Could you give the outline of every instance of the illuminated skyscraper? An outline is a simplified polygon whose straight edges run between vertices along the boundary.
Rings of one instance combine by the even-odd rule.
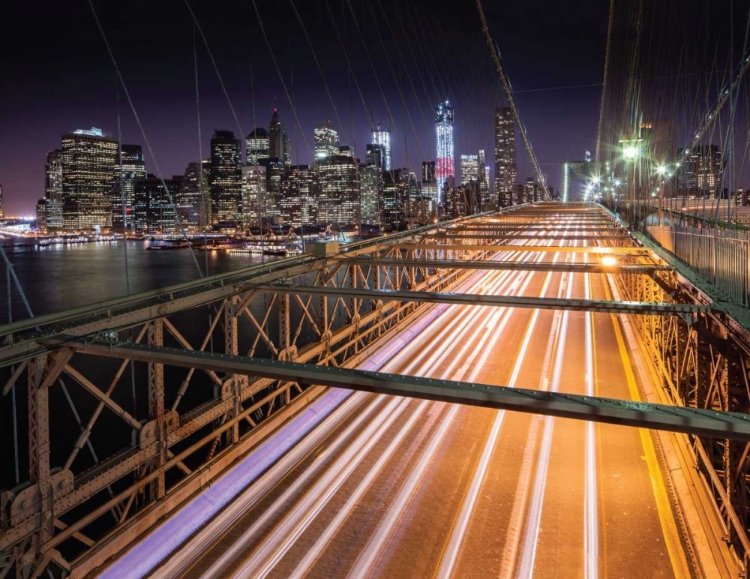
[[[360,220],[360,181],[359,164],[352,156],[342,155],[334,155],[318,165],[318,171],[320,182],[320,196],[318,206],[318,223],[323,225],[330,224],[358,224]]]
[[[436,165],[434,161],[423,161],[422,166],[422,174],[421,183],[422,195],[432,200],[433,204],[437,205],[438,201],[438,191],[435,172],[436,172]]]
[[[150,174],[143,178],[136,179],[134,185],[134,229],[139,232],[162,233],[171,233],[175,231],[176,223],[174,208],[164,188],[165,183],[173,200],[180,187],[181,178],[161,179]]]
[[[437,187],[440,193],[443,189],[443,185],[448,177],[455,175],[454,164],[454,138],[453,134],[454,114],[454,108],[447,99],[444,103],[440,103],[436,108],[436,148],[437,152],[436,167],[436,177]]]
[[[461,155],[461,184],[467,184],[473,181],[479,183],[479,170],[478,155]]]
[[[724,167],[723,155],[716,145],[705,145],[695,147],[686,154],[684,148],[679,148],[677,154],[678,158],[683,159],[684,169],[678,174],[680,187],[688,191],[695,192],[699,190],[715,193],[722,182],[722,175]]]
[[[183,225],[188,228],[203,227],[210,223],[210,203],[208,189],[209,162],[204,160],[201,167],[201,162],[190,162],[185,171],[184,176],[180,183],[180,187],[175,200]],[[201,183],[201,174],[203,179]]]
[[[264,129],[259,127],[253,130],[246,138],[246,163],[249,165],[254,165],[258,164],[258,159],[267,158],[271,156],[269,152],[269,133]]]
[[[308,225],[310,221],[309,208],[311,204],[310,197],[310,185],[311,171],[309,165],[293,165],[281,176],[279,208],[282,222],[286,225],[297,227],[303,224]]]
[[[391,136],[389,128],[381,128],[381,124],[378,124],[376,129],[372,129],[372,143],[380,145],[383,147],[384,157],[383,167],[385,171],[390,171],[392,166],[391,149]]]
[[[383,187],[383,167],[384,149],[382,145],[376,144],[367,144],[366,149],[366,162],[361,168],[361,219],[362,223],[373,225],[379,224],[381,216],[380,211],[380,201],[382,197]]]
[[[209,179],[209,185],[213,209],[213,220],[221,228],[235,229],[242,224],[242,193],[241,144],[232,131],[218,130],[214,132],[211,142],[211,169]]]
[[[495,196],[501,208],[512,204],[513,191],[517,178],[516,151],[515,146],[515,121],[510,107],[503,107],[495,109]]]
[[[146,170],[141,145],[127,145],[123,144],[114,169],[111,194],[112,214],[112,225],[114,229],[120,231],[133,229],[133,208],[135,189],[135,179],[146,178]],[[123,196],[120,186],[121,179],[120,170],[120,163],[122,163],[122,189],[124,193],[125,205],[125,224],[123,227],[123,211],[122,200]],[[174,196],[177,192],[171,192]]]
[[[59,230],[63,228],[62,205],[63,189],[62,150],[55,150],[48,153],[45,168],[45,198],[46,202],[44,205],[45,214],[44,219],[47,230]]]
[[[479,184],[481,211],[486,211],[491,209],[489,183],[489,168],[486,164],[486,157],[484,149],[480,149],[478,152],[478,162]]]
[[[270,124],[269,137],[269,157],[276,158],[283,161],[284,154],[282,125],[276,108],[274,108]]]
[[[78,130],[62,136],[62,172],[63,228],[67,230],[90,230],[111,225],[112,211],[110,200],[110,195],[119,142],[104,136],[101,129],[93,128],[89,130]]]
[[[2,184],[0,184],[0,219],[4,219],[3,199],[3,193]]]
[[[339,139],[337,131],[330,126],[330,121],[327,121],[325,124],[317,125],[314,130],[314,148],[315,162],[318,163],[338,153]]]
[[[243,225],[244,229],[257,228],[261,227],[261,220],[265,217],[266,211],[265,207],[268,202],[266,183],[266,168],[261,165],[247,165],[242,168],[242,172],[243,182],[242,186],[243,208]]]

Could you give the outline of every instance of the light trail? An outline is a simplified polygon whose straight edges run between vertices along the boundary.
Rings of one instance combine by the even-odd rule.
[[[585,519],[584,524],[585,576],[592,579],[598,578],[598,560],[599,556],[598,541],[599,536],[598,525],[598,507],[596,445],[594,422],[586,422],[585,459]],[[593,312],[585,312],[585,361],[586,373],[585,382],[587,395],[592,396],[596,395],[594,364]],[[586,300],[591,297],[590,274],[586,273],[584,277],[584,291]],[[588,255],[584,254],[586,263],[588,263]]]
[[[324,421],[297,445],[285,454],[283,458],[241,494],[237,502],[211,520],[207,526],[180,547],[159,570],[159,574],[166,577],[180,577],[194,563],[199,554],[219,538],[250,508],[254,505],[295,467],[301,458],[310,452],[334,431],[337,425],[369,396],[364,393],[357,393],[336,409],[329,420]],[[333,453],[346,443],[348,438],[372,416],[385,400],[385,395],[375,399],[347,428],[343,436],[337,439],[330,448]],[[323,461],[318,460],[299,478],[307,480],[318,472]]]
[[[498,440],[505,415],[505,411],[498,411],[494,420],[491,431],[485,444],[479,464],[475,471],[470,488],[463,502],[460,514],[450,537],[447,549],[442,558],[440,567],[436,575],[441,578],[447,578],[452,575],[463,545],[471,516],[473,512],[493,454]],[[522,344],[516,359],[508,386],[513,388],[520,373],[539,314],[540,310],[534,310],[532,317],[526,330]],[[493,343],[491,348],[486,348],[481,359],[470,376],[469,381],[474,381],[497,342],[498,334]],[[547,273],[538,296],[544,297],[552,277],[552,273]],[[555,254],[554,262],[560,254]]]
[[[354,579],[369,576],[380,555],[384,552],[384,546],[390,540],[393,529],[405,510],[415,493],[422,480],[424,473],[449,429],[459,409],[457,405],[451,405],[446,417],[435,434],[401,490],[388,514],[382,521],[366,546],[362,551],[348,577]]]
[[[456,316],[456,323],[441,331],[437,339],[444,337],[452,332],[454,326],[459,324],[460,338],[472,329],[466,320],[467,316],[474,318],[481,314],[483,308],[476,306],[470,309],[466,308]],[[500,275],[494,272],[485,275],[480,286],[484,292],[493,292],[502,287],[506,287],[514,280],[504,271]],[[432,354],[418,369],[420,373],[434,369],[447,357],[447,348],[443,347]],[[233,547],[231,555],[228,551],[208,570],[204,576],[208,576],[222,571],[221,565],[225,565],[227,561],[236,555],[237,548]],[[251,569],[256,562],[255,554],[252,559],[243,565],[238,574],[246,575],[251,573]],[[256,524],[244,534],[240,540],[234,544],[246,543],[259,527]],[[454,367],[458,362],[460,358],[456,357],[443,375],[451,375]],[[394,359],[385,366],[394,367],[398,365],[399,359]],[[422,358],[409,365],[411,370]],[[488,286],[486,280],[493,277],[492,284]],[[273,544],[271,538],[267,538],[265,544]],[[450,344],[450,340],[442,340],[443,345]],[[281,500],[277,504],[284,504]]]
[[[528,516],[522,556],[518,576],[531,578],[533,576],[546,483],[550,456],[554,423],[554,417],[544,417],[544,429],[540,452],[538,459],[531,503]],[[557,346],[550,391],[558,392],[562,373],[569,315],[567,310],[562,313],[557,332]],[[572,295],[573,281],[575,273],[568,276],[566,298],[570,299]],[[577,255],[573,254],[573,263]]]
[[[404,410],[410,400],[404,399],[392,398],[376,418],[372,419],[365,429],[358,435],[354,441],[348,440],[342,435],[339,440],[346,440],[349,444],[345,451],[327,471],[308,494],[322,494],[330,485],[335,484],[337,474],[351,467],[357,458],[361,457],[365,450],[371,448],[385,433],[387,429]],[[255,521],[232,545],[229,549],[222,554],[201,576],[207,578],[222,576],[226,575],[229,567],[237,557],[258,534],[263,527],[287,504],[292,501],[294,496],[302,488],[302,482],[290,486],[273,506]],[[289,516],[293,516],[300,512],[302,506],[298,504]],[[262,547],[262,551],[270,547]]]

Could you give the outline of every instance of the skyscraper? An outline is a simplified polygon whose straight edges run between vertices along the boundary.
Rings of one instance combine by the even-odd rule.
[[[276,108],[274,108],[270,123],[269,138],[269,157],[277,158],[283,161],[284,156],[283,137],[282,125]]]
[[[146,178],[146,170],[141,145],[122,145],[120,153],[117,158],[114,170],[111,193],[112,217],[112,228],[119,231],[132,229],[133,223],[133,209],[135,186],[135,179]],[[125,201],[125,222],[123,225],[123,212],[121,186],[120,164],[122,164],[122,189]]]
[[[383,189],[380,204],[381,222],[385,227],[395,230],[399,228],[404,218],[404,212],[399,193],[400,172],[397,168],[396,170],[387,171],[383,173]]]
[[[436,148],[437,152],[436,167],[436,179],[438,192],[442,192],[444,183],[448,177],[455,175],[454,164],[454,137],[453,133],[454,115],[454,108],[447,99],[444,103],[440,103],[436,108]]]
[[[722,153],[716,145],[696,146],[686,154],[684,148],[678,149],[678,158],[683,159],[684,168],[680,174],[680,187],[689,191],[707,191],[714,194],[722,182],[722,177],[724,161]]]
[[[173,233],[176,227],[175,210],[164,187],[166,185],[173,199],[180,186],[180,177],[163,180],[150,174],[143,178],[136,179],[134,183],[134,229],[139,232],[166,233]]]
[[[318,163],[337,153],[339,142],[338,132],[330,126],[330,121],[327,121],[325,124],[317,125],[314,130],[314,148],[315,162]]]
[[[2,184],[0,184],[0,219],[4,219],[3,199],[3,191]]]
[[[289,168],[282,177],[280,187],[281,191],[279,204],[282,223],[298,228],[301,224],[309,224],[310,188],[310,179],[311,173],[309,165],[296,165]],[[305,215],[303,220],[303,211]]]
[[[110,194],[119,143],[115,140],[105,137],[101,129],[95,128],[88,130],[78,130],[62,136],[62,166],[63,228],[67,230],[88,230],[98,227],[105,227],[111,225],[112,210],[110,200]]]
[[[495,196],[501,208],[512,204],[513,191],[517,178],[516,151],[515,146],[515,121],[510,107],[500,107],[495,110]]]
[[[261,165],[247,165],[242,168],[243,225],[244,229],[256,228],[260,228],[262,220],[265,216],[265,208],[268,201],[267,197],[266,178],[266,168]]]
[[[422,191],[422,195],[432,200],[433,204],[437,206],[438,200],[438,191],[435,172],[436,172],[436,166],[435,161],[423,161],[422,166],[422,174],[421,179]]]
[[[478,154],[479,190],[480,194],[481,211],[486,211],[491,209],[489,185],[489,168],[486,164],[486,157],[484,149],[479,149]]]
[[[210,201],[208,191],[207,179],[209,171],[209,162],[204,160],[201,167],[201,162],[190,162],[186,169],[175,201],[184,227],[206,227],[210,222]]]
[[[380,200],[382,196],[383,182],[383,172],[382,168],[383,164],[384,150],[383,146],[378,144],[367,144],[366,149],[366,159],[365,163],[361,168],[361,219],[362,223],[374,225],[380,223]]]
[[[260,127],[253,130],[246,138],[246,163],[249,165],[254,165],[258,164],[258,159],[267,158],[271,156],[269,152],[270,145],[268,132],[263,128]]]
[[[48,152],[45,168],[45,196],[46,202],[44,205],[45,214],[44,218],[45,224],[47,230],[60,230],[63,226],[63,214],[62,210],[63,200],[63,180],[62,157],[62,152],[60,149]]]
[[[479,170],[478,155],[461,155],[461,184],[467,184],[473,181],[478,183],[480,171]]]
[[[391,135],[388,127],[382,128],[378,122],[377,128],[372,129],[372,144],[382,145],[384,153],[384,160],[383,167],[385,171],[390,171],[392,167],[391,150]]]
[[[232,131],[216,130],[211,141],[211,169],[209,179],[209,184],[213,209],[213,220],[221,228],[233,229],[239,227],[242,222],[242,191],[241,144]]]
[[[356,224],[360,222],[360,212],[359,208],[360,196],[360,181],[359,164],[352,156],[342,155],[334,155],[318,165],[318,171],[320,182],[320,196],[318,206],[318,223],[325,225],[330,224]]]

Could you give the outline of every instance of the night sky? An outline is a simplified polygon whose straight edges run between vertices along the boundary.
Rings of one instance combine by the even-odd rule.
[[[312,161],[312,127],[328,119],[339,129],[342,143],[354,145],[358,157],[364,158],[364,146],[370,139],[370,119],[391,125],[394,167],[409,166],[418,173],[422,160],[435,159],[434,108],[438,100],[450,98],[456,107],[455,138],[456,165],[460,155],[485,148],[489,165],[493,160],[493,107],[504,103],[473,1],[350,1],[376,71],[374,75],[346,0],[294,0],[304,22],[336,106],[330,102],[290,0],[258,0],[257,5],[279,67],[299,117],[300,131],[272,60],[251,1],[190,0],[227,88],[244,136],[255,126],[267,127],[275,106],[291,139],[293,164]],[[86,0],[64,2],[15,3],[13,18],[3,17],[0,28],[0,181],[4,190],[6,214],[30,214],[44,191],[45,152],[59,147],[62,133],[95,125],[116,138],[117,97],[115,72]],[[608,1],[580,0],[576,2],[484,0],[485,12],[516,94],[517,103],[539,160],[556,190],[560,187],[560,161],[582,158],[586,149],[594,149],[605,50]],[[179,0],[109,2],[94,2],[164,176],[183,173],[188,162],[199,159],[193,60],[193,24],[185,3]],[[214,128],[239,131],[204,46],[198,36],[198,60],[204,159]],[[123,143],[146,144],[120,91]],[[533,174],[518,139],[519,181]],[[362,99],[347,69],[344,49],[351,60]],[[147,154],[147,170],[155,172],[154,160]]]

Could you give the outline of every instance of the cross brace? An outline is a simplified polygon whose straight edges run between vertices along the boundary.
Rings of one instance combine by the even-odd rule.
[[[78,341],[70,346],[84,353],[221,372],[264,377],[276,380],[289,380],[308,385],[322,385],[392,395],[585,420],[679,432],[718,438],[750,441],[750,415],[597,397],[416,377],[246,357],[135,344],[105,345]]]
[[[326,295],[364,299],[377,299],[385,301],[405,301],[437,303],[445,303],[457,305],[532,308],[554,310],[588,311],[604,313],[655,315],[680,315],[705,313],[711,310],[710,306],[690,304],[637,302],[625,302],[604,300],[550,298],[518,296],[506,296],[397,290],[391,291],[334,287],[279,285],[266,284],[253,286],[254,290],[275,293]]]
[[[653,272],[671,270],[668,266],[645,264],[627,264],[608,266],[597,263],[564,263],[486,260],[461,260],[399,259],[355,257],[355,258],[342,258],[343,263],[350,264],[385,267],[396,266],[450,269],[454,268],[488,270],[515,270],[549,272],[628,274],[649,274]]]

